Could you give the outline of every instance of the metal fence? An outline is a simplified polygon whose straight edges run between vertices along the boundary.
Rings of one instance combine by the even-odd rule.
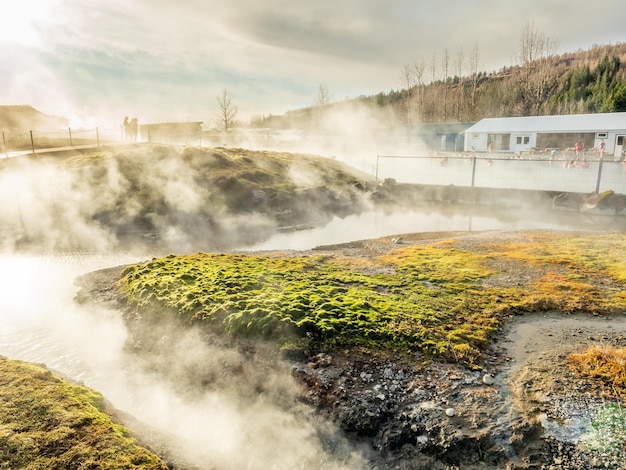
[[[166,123],[140,125],[140,131],[136,140],[125,135],[123,127],[110,128],[75,129],[69,128],[54,132],[45,132],[32,130],[21,133],[2,131],[0,146],[0,156],[11,157],[30,153],[34,154],[66,149],[95,148],[105,145],[125,143],[144,142],[178,145],[202,145],[202,133],[198,123],[198,129],[188,130],[189,123]]]
[[[54,132],[44,132],[32,130],[26,132],[20,133],[2,131],[1,152],[5,157],[13,156],[28,153],[33,153],[44,152],[52,149],[75,148],[99,148],[102,144],[119,143],[121,139],[120,129],[101,129],[96,127],[92,129],[74,129],[70,128]]]
[[[483,155],[462,156],[440,155],[433,157],[378,155],[376,162],[376,180],[392,178],[401,183],[433,185],[452,185],[464,187],[533,190],[586,193],[612,190],[617,193],[626,194],[626,162],[597,160],[592,161],[580,160],[521,159],[504,156],[491,157]]]

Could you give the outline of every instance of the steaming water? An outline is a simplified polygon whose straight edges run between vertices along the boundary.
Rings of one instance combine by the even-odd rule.
[[[148,373],[134,359],[123,352],[126,331],[119,314],[113,311],[79,306],[72,301],[77,289],[72,281],[76,276],[101,268],[142,261],[140,257],[74,254],[63,256],[0,256],[0,284],[2,288],[0,299],[0,354],[10,358],[46,364],[50,369],[98,390],[115,406],[176,439],[177,453],[184,455],[184,461],[202,468],[241,469],[298,469],[362,468],[361,458],[351,450],[342,451],[340,456],[326,454],[320,437],[334,434],[308,416],[304,407],[283,407],[262,397],[244,404],[229,390],[190,395],[156,375]],[[176,363],[195,358],[208,365],[219,356],[229,360],[237,353],[205,347],[198,338],[191,335],[183,339],[172,354]],[[287,382],[273,386],[278,390],[289,390],[292,382],[288,370],[271,372],[260,371],[270,380]]]
[[[187,458],[195,464],[206,467],[211,463],[220,468],[363,468],[359,456],[346,452],[340,459],[324,457],[324,448],[314,423],[273,404],[251,404],[243,409],[236,398],[214,391],[190,401],[171,386],[146,372],[123,352],[126,330],[117,312],[78,306],[72,301],[77,289],[72,280],[79,275],[102,268],[143,261],[143,256],[74,253],[48,256],[0,256],[0,354],[10,358],[42,363],[62,374],[100,391],[113,405],[158,428],[171,433],[183,441]],[[497,215],[451,209],[443,212],[417,211],[399,213],[378,211],[331,221],[328,225],[317,229],[278,235],[263,243],[242,249],[308,249],[316,246],[411,232],[530,228],[547,228],[624,230],[623,218],[601,217],[601,222],[589,216],[552,213],[549,218],[512,217],[509,210]],[[287,372],[280,380],[291,381]],[[192,340],[181,349],[190,349]]]
[[[597,231],[626,231],[626,217],[563,211],[535,209],[503,208],[498,210],[478,207],[464,207],[440,205],[432,209],[418,209],[398,211],[391,211],[380,209],[358,215],[349,216],[344,218],[335,217],[327,225],[311,230],[278,234],[266,241],[244,248],[246,250],[306,250],[321,246],[379,237],[417,232],[534,229],[561,230]]]

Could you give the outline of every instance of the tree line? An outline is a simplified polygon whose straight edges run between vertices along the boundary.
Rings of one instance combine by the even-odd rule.
[[[422,62],[405,65],[400,72],[401,89],[361,99],[379,106],[391,106],[406,124],[436,122],[472,122],[488,117],[521,116],[612,112],[626,111],[626,44],[594,46],[589,50],[557,55],[557,42],[535,29],[533,25],[527,23],[522,31],[518,49],[515,53],[515,64],[489,74],[479,70],[479,51],[476,45],[466,57],[462,50],[453,58],[445,49],[438,62],[435,54],[429,65]],[[429,72],[432,78],[427,84],[424,79]]]
[[[252,127],[305,127],[323,118],[323,114],[329,110],[361,104],[376,112],[394,116],[398,122],[408,125],[423,123],[462,122],[474,122],[487,117],[498,117],[612,112],[626,111],[626,43],[611,45],[595,45],[588,49],[557,55],[558,41],[535,29],[533,23],[526,23],[521,31],[513,65],[504,67],[496,72],[488,73],[480,69],[480,52],[477,45],[468,51],[459,50],[454,56],[446,49],[441,53],[434,53],[429,61],[414,61],[401,67],[397,89],[339,102],[330,102],[328,89],[322,84],[312,107],[289,112],[282,116],[267,116],[251,121]]]

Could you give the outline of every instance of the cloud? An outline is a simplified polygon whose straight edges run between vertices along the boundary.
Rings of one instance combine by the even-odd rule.
[[[308,2],[234,0],[229,2],[189,0],[183,2],[136,0],[132,2],[95,0],[86,5],[78,0],[52,0],[47,16],[20,17],[38,35],[37,43],[12,42],[3,69],[11,75],[0,78],[1,98],[6,104],[25,103],[46,108],[60,108],[60,103],[85,113],[113,114],[123,105],[136,110],[142,120],[198,119],[204,121],[217,110],[216,95],[226,87],[237,102],[241,117],[263,114],[278,114],[312,104],[318,85],[324,82],[338,99],[399,89],[398,74],[404,64],[429,61],[447,51],[452,58],[477,46],[482,70],[492,71],[511,64],[524,23],[533,20],[537,29],[559,42],[563,52],[626,40],[619,15],[588,15],[581,21],[581,13],[588,5],[581,0],[545,2],[534,0],[521,4],[484,0],[479,3],[456,0],[436,3],[420,1],[343,0]],[[616,0],[600,0],[593,7],[599,11],[619,11],[622,5]],[[0,37],[6,43],[11,38]]]

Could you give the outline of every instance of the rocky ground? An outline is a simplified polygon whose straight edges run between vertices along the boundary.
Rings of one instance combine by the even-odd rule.
[[[306,387],[307,400],[352,434],[369,438],[378,455],[372,463],[374,469],[562,469],[625,468],[623,442],[603,442],[591,422],[607,404],[618,402],[594,393],[591,384],[572,374],[566,362],[566,355],[598,340],[606,344],[625,346],[626,321],[601,320],[582,317],[564,319],[556,314],[515,318],[490,352],[483,371],[471,371],[455,365],[436,363],[421,367],[388,359],[384,360],[358,359],[320,354],[305,364],[293,364],[294,373]],[[533,331],[533,336],[520,335],[520,331]]]
[[[620,402],[595,390],[592,383],[578,377],[568,368],[567,353],[581,350],[590,345],[609,345],[626,348],[626,314],[610,318],[567,315],[551,312],[511,318],[491,349],[486,352],[482,370],[470,370],[455,364],[426,362],[419,358],[374,357],[347,351],[343,354],[318,354],[311,357],[288,357],[293,376],[301,385],[301,399],[315,408],[321,416],[335,422],[353,440],[371,449],[368,456],[369,467],[379,469],[467,469],[626,469],[626,415]],[[468,247],[479,237],[516,237],[514,232],[440,233],[404,235],[400,238],[388,237],[320,248],[313,251],[366,257],[382,254],[400,244],[425,243],[441,238],[453,238]],[[93,274],[83,285],[80,295],[109,302],[116,298],[110,283],[120,270],[109,270]],[[507,266],[506,274],[489,281],[504,284],[518,283],[538,275],[530,267],[520,264]]]

